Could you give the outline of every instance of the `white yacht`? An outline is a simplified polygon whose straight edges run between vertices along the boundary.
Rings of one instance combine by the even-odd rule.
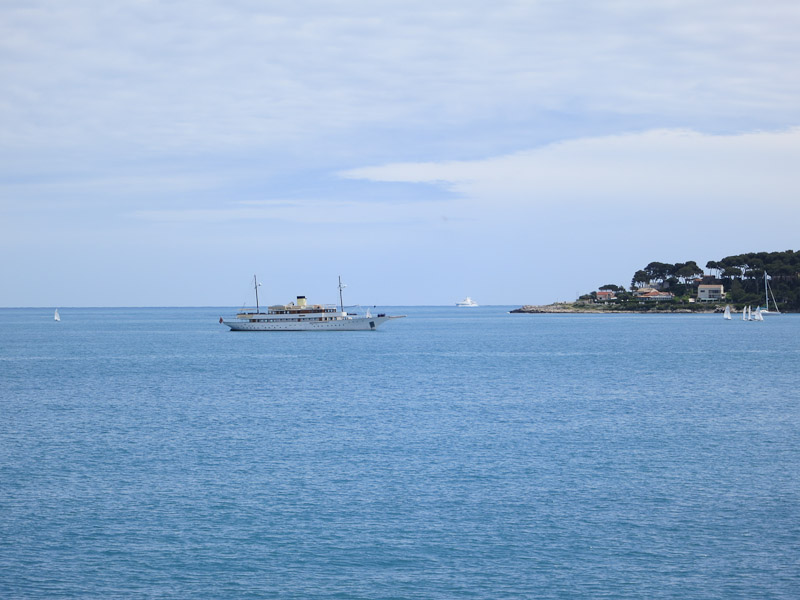
[[[469,296],[460,302],[456,303],[456,306],[461,307],[478,307],[479,305],[473,300],[469,297]]]
[[[296,301],[288,304],[269,306],[265,313],[260,309],[258,299],[258,289],[260,285],[254,275],[254,285],[256,300],[256,308],[239,311],[234,319],[225,320],[220,316],[220,322],[234,331],[314,331],[318,330],[335,331],[363,331],[374,330],[381,324],[392,319],[402,318],[406,315],[391,316],[381,313],[373,316],[368,308],[364,315],[352,314],[345,311],[342,302],[342,291],[346,286],[339,280],[340,305],[308,304],[304,296],[297,296]]]

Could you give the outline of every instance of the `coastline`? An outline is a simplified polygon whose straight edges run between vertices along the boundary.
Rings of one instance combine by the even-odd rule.
[[[510,313],[533,314],[609,314],[613,313],[626,314],[714,314],[723,312],[721,306],[690,308],[684,306],[671,308],[643,305],[638,309],[624,308],[612,305],[579,305],[568,303],[553,303],[546,305],[525,305],[519,308],[509,311]]]

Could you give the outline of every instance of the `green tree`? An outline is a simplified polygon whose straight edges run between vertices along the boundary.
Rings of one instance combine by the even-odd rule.
[[[738,303],[742,302],[745,295],[740,279],[734,279],[731,285],[730,290],[730,298],[734,303]]]
[[[742,269],[737,266],[725,266],[722,273],[723,277],[733,279],[737,279],[741,278],[742,274]]]
[[[703,270],[697,265],[695,261],[689,261],[676,270],[675,274],[684,284],[688,280],[703,274]]]
[[[631,289],[635,289],[642,286],[650,282],[650,277],[645,270],[639,270],[635,272],[631,282]]]
[[[646,266],[644,270],[648,275],[651,281],[659,281],[663,282],[670,274],[674,267],[675,266],[669,263],[651,262]]]

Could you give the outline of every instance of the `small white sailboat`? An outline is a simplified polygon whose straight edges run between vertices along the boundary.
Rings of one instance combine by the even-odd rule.
[[[54,321],[60,322],[61,319],[59,313],[58,309],[55,309],[54,317]]]
[[[731,314],[731,309],[730,305],[726,305],[724,312],[724,319],[726,320],[730,320],[732,319]]]
[[[742,320],[745,321],[747,320],[747,306],[743,307],[742,316]]]
[[[748,304],[747,311],[747,319],[748,321],[752,321],[753,320],[751,307]]]
[[[763,321],[762,310],[761,312],[760,306],[758,306],[754,314],[753,319],[755,321]]]

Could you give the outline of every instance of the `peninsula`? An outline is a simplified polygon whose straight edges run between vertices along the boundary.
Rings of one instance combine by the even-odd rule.
[[[781,312],[800,312],[800,251],[787,250],[782,252],[755,252],[725,257],[719,261],[708,261],[703,269],[694,261],[675,263],[652,262],[634,273],[629,286],[607,284],[570,302],[561,302],[545,305],[526,305],[510,312],[520,313],[722,313],[726,303],[739,310],[748,305],[754,306],[770,304]]]

